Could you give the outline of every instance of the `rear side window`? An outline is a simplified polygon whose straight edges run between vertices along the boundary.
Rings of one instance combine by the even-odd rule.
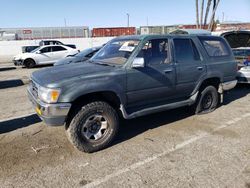
[[[174,39],[175,55],[177,62],[180,63],[188,62],[193,61],[197,61],[201,60],[201,58],[199,53],[193,41],[189,39]]]
[[[41,53],[46,53],[51,52],[51,47],[46,47],[40,50]]]
[[[211,38],[213,39],[201,39],[201,41],[208,54],[210,57],[214,57],[229,56],[230,54],[229,50],[224,41],[220,39],[215,39]]]
[[[66,49],[60,46],[56,46],[51,48],[54,49],[51,51],[56,52],[61,51],[65,51]]]

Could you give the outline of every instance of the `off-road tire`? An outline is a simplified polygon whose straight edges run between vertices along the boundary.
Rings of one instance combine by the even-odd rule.
[[[98,102],[94,102],[84,105],[73,118],[66,131],[69,141],[73,144],[75,148],[83,152],[90,153],[98,151],[107,147],[112,142],[116,135],[118,131],[119,125],[119,119],[117,113],[108,103],[99,101]],[[108,127],[103,137],[98,140],[92,141],[84,136],[82,132],[84,127],[85,126],[87,122],[89,117],[96,115],[94,114],[99,114],[106,118],[108,123]]]
[[[195,106],[195,114],[204,114],[212,112],[217,108],[219,101],[219,94],[217,90],[214,86],[207,86],[201,91],[198,97],[198,99]],[[207,101],[207,105],[206,103]]]
[[[25,67],[30,68],[34,68],[36,64],[34,60],[32,59],[27,59],[27,61],[26,59],[24,63]]]

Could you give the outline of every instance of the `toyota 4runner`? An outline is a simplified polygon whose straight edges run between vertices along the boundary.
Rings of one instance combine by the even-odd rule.
[[[34,72],[31,77],[31,82],[28,88],[29,97],[37,113],[44,122],[49,125],[65,125],[69,140],[78,150],[86,152],[95,152],[108,146],[117,134],[119,125],[119,116],[129,119],[183,106],[190,106],[196,114],[212,112],[223,99],[223,91],[233,89],[236,84],[237,64],[228,43],[222,38],[213,36],[179,35],[149,35],[145,36],[131,36],[115,38],[107,44],[93,57],[85,63],[54,67]]]

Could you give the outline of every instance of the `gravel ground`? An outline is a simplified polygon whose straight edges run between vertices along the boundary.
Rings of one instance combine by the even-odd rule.
[[[250,89],[248,85],[239,86],[225,95],[225,103],[212,113],[199,116],[194,115],[189,112],[189,108],[183,108],[164,112],[128,121],[122,121],[119,135],[113,145],[106,149],[92,154],[82,153],[73,148],[66,138],[64,127],[51,128],[42,123],[34,113],[26,96],[26,85],[18,82],[6,82],[6,80],[21,80],[37,69],[4,69],[0,69],[0,104],[1,108],[0,119],[0,187],[221,187],[250,188],[250,108]]]

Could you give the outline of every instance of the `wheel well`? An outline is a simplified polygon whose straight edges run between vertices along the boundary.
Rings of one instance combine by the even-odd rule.
[[[73,102],[67,118],[66,123],[66,129],[67,129],[71,121],[81,108],[83,105],[96,101],[102,101],[106,102],[110,105],[119,113],[119,110],[121,102],[119,98],[116,94],[116,93],[109,91],[104,91],[100,92],[96,92],[83,95],[79,97],[75,100]]]
[[[219,89],[220,79],[220,78],[215,77],[213,78],[209,78],[203,81],[201,85],[199,90],[202,91],[204,88],[205,90],[205,87],[209,86],[213,86],[218,90]]]

